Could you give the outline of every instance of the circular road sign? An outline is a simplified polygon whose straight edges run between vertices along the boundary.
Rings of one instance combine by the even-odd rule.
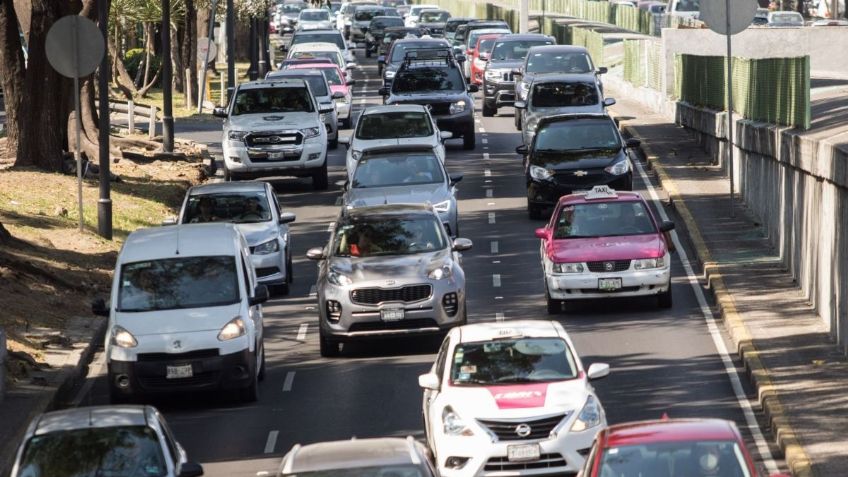
[[[62,75],[71,78],[79,78],[89,75],[99,66],[105,51],[103,36],[95,23],[88,19],[77,15],[68,15],[55,22],[48,32],[45,46],[48,60],[53,68]]]
[[[700,12],[699,19],[705,22],[712,31],[724,35],[734,35],[744,30],[750,25],[753,20],[757,10],[758,4],[756,0],[701,0],[700,5]],[[729,30],[727,20],[728,8],[730,17]]]
[[[217,56],[217,45],[212,41],[208,38],[204,37],[198,39],[197,58],[201,64],[208,59],[210,62],[215,60]],[[208,57],[206,56],[208,49]]]

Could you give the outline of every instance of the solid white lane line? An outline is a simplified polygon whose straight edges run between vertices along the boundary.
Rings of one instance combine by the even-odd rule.
[[[310,288],[309,293],[309,297],[313,297],[317,296],[317,290],[316,285],[313,284]]]
[[[486,197],[488,198],[492,198],[493,196],[493,189],[487,189],[486,192]]]
[[[494,274],[493,273],[492,278],[493,287],[500,287],[501,285],[501,278],[500,274]]]
[[[490,246],[490,250],[491,254],[498,254],[499,252],[499,245],[498,241],[491,241]]]
[[[274,450],[279,432],[280,431],[274,430],[270,431],[266,441],[264,452],[265,454],[269,454],[274,452]]]
[[[499,322],[505,321],[504,320],[504,313],[501,313],[499,312],[495,314],[495,320]]]
[[[484,176],[487,177],[491,177],[491,170],[487,168],[488,169],[484,169]]]
[[[305,323],[300,325],[298,331],[296,339],[299,341],[305,341],[308,329],[308,324]]]
[[[495,224],[496,222],[496,217],[494,212],[490,212],[489,214],[488,212],[488,223],[491,224]]]
[[[291,391],[293,385],[293,381],[295,376],[295,371],[289,371],[286,375],[284,381],[283,388],[283,392],[287,392]]]
[[[484,138],[482,139],[481,140],[482,144],[488,144],[488,139]]]
[[[773,474],[779,471],[768,444],[763,435],[732,360],[730,356],[713,313],[707,302],[701,283],[695,274],[686,252],[680,240],[676,231],[672,230],[671,234],[677,253],[686,273],[687,279],[695,295],[712,339],[720,357],[734,393],[745,418],[746,423],[756,443],[759,453],[767,468],[769,474]],[[638,161],[634,161],[641,177],[647,188],[653,202],[663,221],[670,220],[654,187],[647,176],[642,166]]]

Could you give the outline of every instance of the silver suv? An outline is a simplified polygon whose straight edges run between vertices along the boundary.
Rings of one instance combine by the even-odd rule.
[[[345,98],[344,93],[339,92],[333,93],[327,80],[323,72],[317,69],[287,69],[270,72],[265,77],[265,81],[278,81],[282,79],[303,79],[308,83],[309,87],[320,107],[324,109],[331,107],[333,108],[332,112],[320,114],[327,132],[328,140],[328,144],[331,149],[335,149],[338,145],[338,118],[335,104],[335,100]]]
[[[437,334],[467,322],[465,282],[460,253],[473,247],[470,240],[458,238],[451,241],[438,215],[432,206],[396,204],[354,208],[344,207],[335,223],[329,243],[323,248],[312,248],[307,253],[308,258],[319,261],[319,274],[316,286],[319,314],[320,350],[322,356],[338,356],[339,344],[347,341],[403,335]]]

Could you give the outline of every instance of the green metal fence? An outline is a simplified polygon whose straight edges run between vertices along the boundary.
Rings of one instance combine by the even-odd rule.
[[[659,91],[662,86],[662,70],[661,65],[662,53],[660,41],[652,40],[646,40],[626,39],[624,42],[624,79],[629,82],[637,86],[647,87]]]

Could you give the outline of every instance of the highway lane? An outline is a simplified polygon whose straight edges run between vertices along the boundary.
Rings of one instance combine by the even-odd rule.
[[[312,192],[310,179],[285,179],[273,181],[282,205],[299,216],[292,228],[295,280],[289,295],[265,305],[267,377],[261,386],[261,400],[251,405],[234,404],[218,396],[183,396],[153,401],[164,413],[191,458],[204,464],[208,475],[254,475],[258,471],[275,469],[280,457],[294,444],[325,440],[411,434],[422,438],[421,395],[416,378],[429,368],[438,344],[434,339],[400,340],[346,346],[340,359],[326,359],[319,357],[314,289],[316,265],[305,258],[306,249],[326,243],[328,228],[338,212],[337,200],[344,175],[344,146],[330,153],[331,189],[324,192]],[[566,314],[556,316],[570,333],[585,364],[600,361],[611,363],[612,375],[596,384],[610,423],[659,417],[665,413],[673,417],[708,416],[732,419],[744,428],[745,422],[695,296],[677,257],[673,258],[674,308],[659,311],[652,300],[606,300],[571,307]],[[475,151],[463,151],[460,141],[448,141],[448,164],[451,172],[465,175],[459,186],[460,235],[472,239],[476,246],[463,257],[468,281],[469,321],[533,318],[547,319],[537,242],[532,231],[544,222],[529,220],[525,209],[523,167],[514,150],[521,140],[514,127],[511,108],[503,108],[501,117],[481,118],[478,99],[478,139]],[[375,91],[379,88],[374,60],[365,60],[359,50],[354,101],[355,110],[381,102]],[[100,355],[92,369],[92,384],[80,404],[103,404],[108,402]],[[193,131],[194,138],[212,143],[220,141],[220,129],[212,122],[208,131]],[[638,177],[634,186],[644,193],[645,185]]]

